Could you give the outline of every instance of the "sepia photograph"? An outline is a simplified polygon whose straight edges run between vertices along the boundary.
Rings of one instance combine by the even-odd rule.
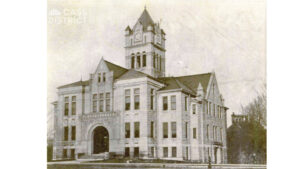
[[[194,168],[217,169],[267,169],[267,97],[266,64],[266,0],[260,0],[97,0],[47,0],[47,150],[47,169],[144,168]]]

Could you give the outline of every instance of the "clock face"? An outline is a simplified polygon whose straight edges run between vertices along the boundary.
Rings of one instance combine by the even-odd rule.
[[[135,36],[135,41],[141,41],[141,38],[142,36],[140,32],[138,33],[136,33]]]

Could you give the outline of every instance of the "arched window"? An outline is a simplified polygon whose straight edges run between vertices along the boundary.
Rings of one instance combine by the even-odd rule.
[[[146,54],[144,50],[143,53],[143,59],[142,57],[143,61],[141,62],[143,62],[142,66],[145,67],[146,67],[147,63],[146,65],[147,59],[146,61],[147,57],[146,59]]]
[[[141,66],[141,57],[139,51],[137,54],[137,68],[140,68]]]
[[[135,58],[133,53],[132,52],[131,61],[131,68],[134,69],[135,67]]]

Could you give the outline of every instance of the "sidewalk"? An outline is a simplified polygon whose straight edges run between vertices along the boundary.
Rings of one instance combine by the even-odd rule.
[[[69,161],[62,161],[60,162],[48,162],[48,165],[64,165],[68,166],[69,165],[88,166],[93,166],[112,167],[122,167],[126,168],[130,167],[139,168],[147,168],[151,167],[158,168],[207,168],[208,164],[204,164],[182,163],[111,163],[91,162]],[[266,169],[266,165],[248,164],[212,164],[213,169],[214,168],[227,169],[236,169],[234,168],[241,169]]]

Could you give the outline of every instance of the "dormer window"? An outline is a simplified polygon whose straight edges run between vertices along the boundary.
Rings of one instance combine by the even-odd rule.
[[[106,80],[106,75],[107,74],[103,73],[103,82],[107,81]]]
[[[98,83],[102,82],[101,81],[101,73],[98,73]]]

